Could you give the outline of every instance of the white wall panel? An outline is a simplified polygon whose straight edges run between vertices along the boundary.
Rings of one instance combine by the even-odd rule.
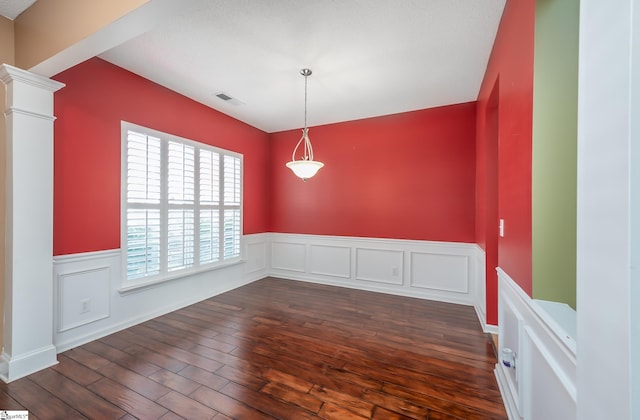
[[[256,241],[246,243],[246,250],[245,254],[246,264],[246,273],[253,273],[267,270],[267,243],[263,241],[254,242]]]
[[[59,302],[58,309],[59,313],[58,326],[58,332],[60,332],[108,317],[110,313],[110,273],[111,269],[108,265],[91,269],[58,275],[58,282]]]
[[[411,285],[416,287],[461,293],[469,293],[469,265],[467,256],[412,252],[411,255]]]
[[[273,241],[271,247],[272,256],[271,261],[271,267],[278,270],[298,272],[306,272],[306,246],[304,243],[278,242]]]
[[[526,355],[524,370],[527,380],[524,397],[525,401],[525,419],[563,420],[570,419],[576,419],[577,412],[576,402],[575,383],[565,376],[561,367],[557,365],[553,354],[542,342],[532,328],[526,327],[524,336],[523,345]]]
[[[311,252],[310,273],[319,275],[343,278],[351,278],[351,248],[343,246],[311,245],[310,248]]]
[[[403,252],[394,250],[356,248],[356,280],[386,283],[400,285],[404,282],[402,280],[403,264]]]

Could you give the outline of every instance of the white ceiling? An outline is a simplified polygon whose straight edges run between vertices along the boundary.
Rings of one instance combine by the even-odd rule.
[[[37,0],[0,0],[0,15],[8,18],[13,20],[21,13],[33,4]]]
[[[308,89],[308,122],[311,126],[409,111],[476,100],[506,0],[192,0],[168,21],[158,22],[155,28],[99,55],[104,59],[267,132],[273,132],[302,127],[304,120],[304,77],[299,74],[301,68],[312,68]],[[226,103],[214,95],[222,92],[232,97],[235,104]],[[16,1],[0,0],[0,13],[4,13],[3,4]]]

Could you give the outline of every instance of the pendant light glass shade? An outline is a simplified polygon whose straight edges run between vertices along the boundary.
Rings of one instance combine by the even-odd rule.
[[[286,166],[292,170],[294,174],[304,181],[314,176],[324,165],[324,163],[318,161],[314,161],[313,150],[308,134],[307,121],[307,77],[312,74],[312,71],[308,69],[302,69],[300,73],[305,77],[305,110],[303,134],[294,149],[291,162],[287,162]],[[296,160],[296,153],[301,145],[303,146],[303,154],[300,160]]]
[[[317,161],[291,161],[286,164],[294,173],[297,176],[305,181],[313,176],[325,165],[321,162]]]

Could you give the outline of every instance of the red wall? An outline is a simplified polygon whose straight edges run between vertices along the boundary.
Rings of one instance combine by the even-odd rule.
[[[497,281],[494,268],[488,265],[493,260],[530,295],[532,286],[531,203],[531,164],[533,85],[534,34],[535,26],[535,0],[507,0],[497,36],[480,91],[477,104],[477,193],[476,230],[478,243],[487,251],[487,323],[497,324]],[[495,145],[490,143],[487,134],[492,129],[486,125],[491,107],[495,106],[497,102],[498,112],[498,188],[496,192],[487,187],[492,168],[488,167],[488,160]],[[492,250],[490,245],[495,239],[496,231],[488,215],[496,204],[499,218],[505,219],[505,236],[497,239],[497,249]],[[493,87],[497,86],[497,101],[491,98]]]
[[[268,135],[265,133],[102,60],[96,57],[53,77],[67,86],[55,94],[54,103],[56,117],[54,139],[54,255],[120,248],[120,234],[121,120],[130,122],[244,154],[245,171],[244,176],[244,233],[267,232],[268,224],[268,163]]]
[[[476,102],[315,127],[309,130],[316,158],[327,165],[313,178],[303,183],[284,164],[290,160],[293,149],[301,134],[301,129],[271,134],[272,186],[271,207],[271,230],[277,232],[442,241],[475,242],[475,118]]]

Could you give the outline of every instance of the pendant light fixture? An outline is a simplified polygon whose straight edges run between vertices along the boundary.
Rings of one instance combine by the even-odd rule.
[[[295,147],[292,156],[291,162],[286,163],[286,166],[292,170],[294,174],[304,181],[314,176],[324,165],[322,162],[314,161],[313,149],[308,135],[307,118],[307,78],[312,74],[312,70],[304,68],[300,72],[305,78],[305,97],[304,102],[305,106],[304,111],[304,127],[302,131],[302,136]],[[301,145],[303,145],[303,154],[300,160],[296,160],[296,153]]]

